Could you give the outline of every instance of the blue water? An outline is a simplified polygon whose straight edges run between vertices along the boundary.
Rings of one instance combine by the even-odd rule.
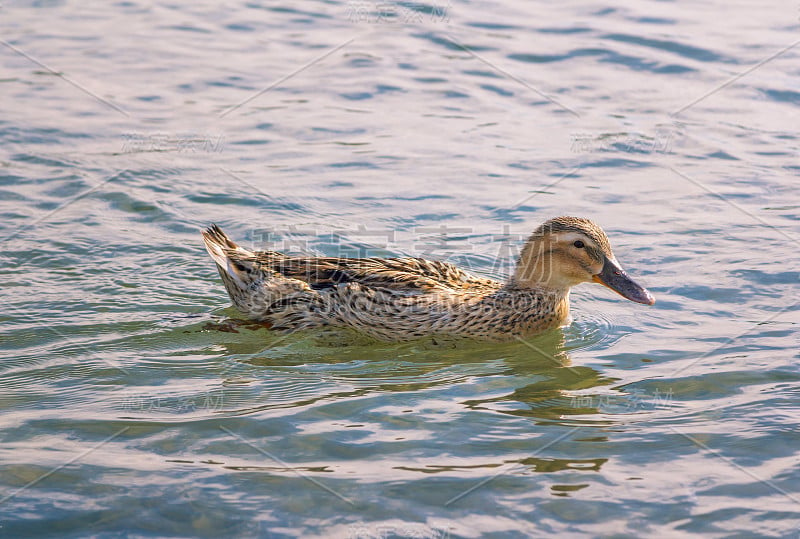
[[[800,533],[800,376],[798,338],[800,115],[800,13],[793,2],[767,5],[630,1],[619,4],[502,2],[297,2],[290,3],[6,2],[0,9],[0,270],[4,307],[0,316],[0,537],[568,537],[798,537]],[[426,256],[499,278],[508,275],[524,238],[544,219],[565,214],[591,218],[605,227],[620,262],[658,298],[654,307],[637,306],[594,284],[574,289],[571,325],[525,343],[378,343],[346,333],[310,332],[283,337],[237,318],[197,231],[214,221],[246,247],[343,256]]]

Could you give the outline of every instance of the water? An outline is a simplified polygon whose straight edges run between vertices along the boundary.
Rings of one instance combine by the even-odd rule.
[[[668,2],[456,3],[297,2],[289,4],[6,2],[2,8],[0,158],[3,308],[2,314],[0,528],[2,536],[409,537],[641,536],[796,537],[800,531],[798,316],[798,200],[800,83],[797,3],[762,6],[713,1],[683,6]],[[482,274],[506,275],[523,238],[544,219],[563,213],[588,217],[605,226],[620,262],[658,297],[653,308],[630,303],[593,284],[574,289],[572,325],[524,344],[436,343],[377,344],[348,334],[306,333],[283,338],[236,319],[197,230],[215,221],[243,245],[356,256],[413,254],[451,260]]]

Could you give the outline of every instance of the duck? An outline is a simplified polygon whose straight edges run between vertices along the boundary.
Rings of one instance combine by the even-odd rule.
[[[233,304],[243,315],[276,331],[288,333],[306,329],[329,327],[350,328],[381,341],[397,342],[438,335],[498,341],[528,338],[564,325],[570,314],[569,297],[571,288],[585,282],[598,282],[637,304],[654,305],[655,297],[628,275],[614,256],[607,236],[600,226],[585,218],[562,216],[547,220],[535,229],[522,248],[513,273],[505,282],[475,275],[447,262],[413,257],[391,258],[352,258],[292,256],[274,251],[251,251],[235,243],[215,224],[201,231],[206,249],[216,266]]]

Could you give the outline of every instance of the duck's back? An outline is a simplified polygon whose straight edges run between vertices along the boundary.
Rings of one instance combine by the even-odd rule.
[[[321,290],[348,283],[357,283],[368,287],[389,289],[399,292],[419,293],[441,291],[472,293],[490,293],[497,290],[502,284],[494,280],[475,276],[462,270],[450,263],[410,257],[404,258],[347,258],[325,257],[290,257],[276,252],[264,251],[253,253],[260,264],[286,277],[306,282],[312,289]]]

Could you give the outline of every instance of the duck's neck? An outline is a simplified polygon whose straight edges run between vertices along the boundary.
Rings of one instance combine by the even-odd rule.
[[[526,315],[520,320],[522,333],[536,333],[563,325],[569,317],[569,288],[553,288],[542,286],[535,286],[521,285],[512,278],[505,286],[504,290],[516,298],[512,301],[516,303],[513,309]]]

